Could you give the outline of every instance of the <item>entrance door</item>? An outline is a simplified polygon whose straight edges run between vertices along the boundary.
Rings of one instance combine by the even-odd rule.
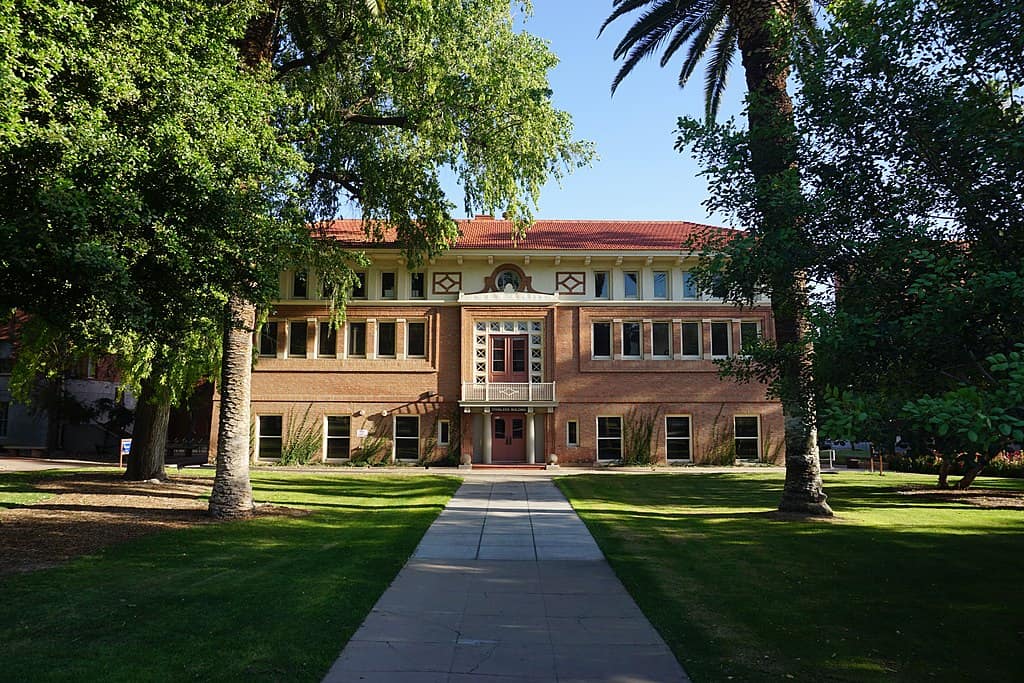
[[[492,422],[492,462],[511,462],[520,463],[526,461],[525,442],[525,414],[519,413],[496,413],[491,416]]]
[[[490,366],[489,382],[518,383],[528,383],[527,358],[528,339],[526,335],[497,335],[490,338]]]

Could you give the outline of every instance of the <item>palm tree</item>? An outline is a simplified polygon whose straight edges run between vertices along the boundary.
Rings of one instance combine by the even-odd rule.
[[[613,10],[602,26],[601,32],[617,19],[639,10],[640,14],[615,49],[614,58],[625,60],[612,85],[612,92],[640,61],[662,50],[660,65],[666,66],[683,46],[688,48],[679,75],[680,87],[688,82],[699,62],[708,55],[705,79],[706,117],[715,118],[731,62],[738,47],[742,61],[748,93],[749,162],[759,192],[756,199],[763,221],[762,234],[773,239],[779,253],[775,263],[793,263],[802,247],[787,196],[795,196],[799,189],[793,109],[786,84],[790,71],[790,42],[794,33],[807,32],[815,25],[810,0],[613,0]],[[810,356],[803,342],[806,326],[807,294],[803,272],[783,265],[773,269],[768,278],[779,353],[778,384],[785,422],[786,482],[779,510],[821,515],[832,515],[822,488],[814,422],[813,393],[810,389]]]

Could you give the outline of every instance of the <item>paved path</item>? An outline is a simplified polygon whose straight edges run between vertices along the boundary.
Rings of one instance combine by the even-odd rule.
[[[425,535],[416,552],[372,610],[323,681],[329,683],[354,681],[400,683],[536,682],[605,681],[619,683],[675,682],[688,680],[677,661],[614,574],[583,523],[551,481],[511,477],[467,480]]]

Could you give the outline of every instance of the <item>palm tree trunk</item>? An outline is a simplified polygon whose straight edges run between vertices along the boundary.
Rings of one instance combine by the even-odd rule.
[[[147,378],[142,383],[140,394],[138,398],[130,452],[124,477],[125,481],[143,481],[151,479],[166,480],[165,455],[167,434],[171,407],[169,400],[157,397],[153,381]]]
[[[220,518],[233,518],[250,516],[254,510],[249,470],[250,416],[250,387],[252,356],[252,337],[255,324],[255,306],[233,295],[226,305],[220,395],[221,393],[215,478],[209,504],[209,515]]]
[[[822,486],[816,436],[810,353],[804,341],[807,328],[805,313],[808,301],[804,274],[786,264],[799,263],[805,240],[801,230],[798,204],[799,188],[793,108],[786,86],[789,70],[787,37],[778,32],[779,20],[791,19],[796,11],[792,0],[732,0],[729,19],[738,27],[738,45],[741,52],[749,98],[748,111],[751,168],[757,185],[757,204],[764,221],[762,238],[775,251],[776,263],[781,264],[771,279],[771,300],[776,332],[776,342],[783,358],[779,373],[779,391],[784,415],[786,480],[779,510],[814,515],[831,515]]]

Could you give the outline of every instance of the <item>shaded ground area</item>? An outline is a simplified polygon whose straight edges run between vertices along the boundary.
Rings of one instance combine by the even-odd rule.
[[[164,483],[130,483],[121,481],[117,473],[79,473],[40,480],[34,487],[47,496],[44,500],[9,509],[0,509],[0,546],[6,551],[0,555],[0,575],[33,570],[56,565],[75,557],[93,553],[104,547],[163,529],[185,527],[210,521],[204,515],[211,480],[179,477]]]
[[[898,490],[900,494],[923,498],[937,502],[956,503],[991,509],[1017,509],[1024,510],[1024,491],[1018,491],[983,488],[973,488],[966,490],[947,490],[933,488],[907,488]]]

